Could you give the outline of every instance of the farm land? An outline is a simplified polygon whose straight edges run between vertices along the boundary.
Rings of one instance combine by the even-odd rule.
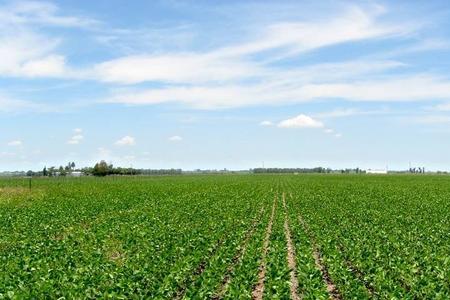
[[[0,179],[0,299],[46,298],[191,299],[449,299],[450,292],[450,176],[393,175],[198,175],[194,176],[153,176],[53,179],[33,179],[31,190],[24,179]]]

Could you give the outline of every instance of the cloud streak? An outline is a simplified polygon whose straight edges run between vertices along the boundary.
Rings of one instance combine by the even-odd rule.
[[[401,61],[381,59],[361,59],[304,65],[279,66],[276,61],[299,58],[306,53],[333,46],[366,40],[372,41],[402,37],[406,38],[420,27],[402,23],[386,22],[382,17],[388,12],[383,6],[348,6],[338,14],[314,21],[291,22],[277,22],[263,28],[254,36],[240,42],[206,51],[190,50],[160,53],[145,53],[121,56],[79,68],[72,67],[68,58],[57,51],[62,39],[39,34],[29,27],[35,21],[46,26],[75,27],[96,26],[99,22],[92,19],[63,15],[54,4],[36,2],[22,2],[7,8],[0,8],[0,15],[5,18],[0,23],[0,56],[7,58],[0,62],[0,77],[77,79],[97,81],[110,87],[110,94],[97,102],[131,105],[178,104],[195,109],[221,109],[251,106],[274,106],[303,103],[319,100],[336,99],[357,102],[398,102],[425,101],[433,99],[445,100],[450,98],[450,80],[431,74],[418,74],[405,72],[410,67]],[[1,24],[14,24],[19,30],[14,34],[1,28]],[[434,40],[430,40],[420,51],[444,45]],[[153,88],[140,87],[149,82]],[[16,107],[27,103],[16,101]]]
[[[22,141],[20,140],[15,140],[8,142],[7,145],[10,146],[15,147],[22,146]]]

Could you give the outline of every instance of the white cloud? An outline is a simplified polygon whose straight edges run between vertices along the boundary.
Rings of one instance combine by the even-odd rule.
[[[70,27],[93,28],[91,27],[100,23],[93,19],[84,17],[66,16],[61,15],[60,12],[59,7],[52,3],[43,1],[16,1],[11,4],[2,6],[0,8],[0,23],[18,26],[19,25],[28,25],[32,26],[37,24],[49,26],[66,27]]]
[[[77,134],[78,134],[82,133],[82,129],[80,128],[76,128],[72,131]]]
[[[321,99],[342,99],[352,101],[425,101],[431,99],[450,99],[450,81],[432,76],[414,76],[382,75],[387,70],[409,67],[400,61],[387,60],[359,59],[351,61],[316,64],[301,67],[281,68],[271,63],[275,59],[295,57],[302,53],[338,44],[364,40],[406,36],[419,28],[415,24],[387,23],[382,16],[387,10],[380,6],[350,6],[336,14],[312,21],[275,23],[262,28],[260,32],[242,42],[206,51],[140,53],[119,57],[77,70],[70,67],[65,56],[58,53],[58,47],[63,40],[38,34],[31,25],[87,27],[98,24],[95,20],[64,15],[55,4],[43,2],[21,2],[13,5],[0,7],[0,56],[0,76],[33,77],[49,77],[87,79],[123,84],[135,84],[149,81],[159,83],[160,88],[146,89],[114,89],[109,98],[99,101],[105,103],[120,103],[130,105],[147,105],[165,103],[178,103],[199,109],[216,109],[263,105],[280,105],[306,102]],[[423,48],[442,46],[437,40],[430,40]],[[20,30],[1,30],[1,25],[14,24]],[[0,111],[4,109],[0,98]]]
[[[323,128],[324,124],[321,122],[303,114],[301,114],[297,116],[296,117],[284,120],[280,122],[279,122],[277,126],[281,128]]]
[[[50,59],[49,57],[56,48],[59,42],[57,39],[51,39],[40,35],[28,30],[21,30],[15,32],[0,30],[0,56],[3,58],[0,61],[0,75],[9,76],[36,76],[39,71],[35,67],[44,66],[47,59],[47,65]]]
[[[66,57],[56,52],[61,43],[61,39],[43,35],[28,28],[12,29],[14,30],[2,29],[0,23],[0,56],[3,58],[0,61],[0,76],[34,78],[44,77],[61,78],[89,78],[89,72],[82,70],[72,70],[66,63]]]
[[[22,145],[22,141],[18,140],[14,140],[7,143],[8,146],[12,146],[15,147],[20,146]]]
[[[333,135],[335,138],[339,138],[342,137],[342,134],[335,131],[335,130],[329,128],[325,128],[327,129],[324,129],[324,133]]]
[[[331,111],[327,111],[319,113],[314,114],[314,117],[321,118],[321,119],[328,118],[343,118],[353,116],[360,116],[365,115],[363,116],[372,115],[377,115],[388,114],[392,112],[387,108],[383,108],[374,110],[362,110],[354,108],[347,108],[345,109],[336,109]]]
[[[0,152],[0,158],[8,157],[8,158],[16,156],[16,153],[9,152],[5,151],[1,151],[3,152]]]
[[[444,103],[437,105],[433,107],[431,107],[433,110],[445,112],[450,111],[450,103]]]
[[[4,97],[0,94],[0,112],[13,112],[34,109],[35,111],[40,109],[38,109],[38,105],[32,103],[27,101],[12,99],[8,97]]]
[[[422,116],[414,118],[412,119],[418,123],[429,124],[441,124],[450,123],[450,116],[446,115],[424,115],[426,116]]]
[[[84,138],[84,136],[80,134],[76,134],[74,135],[69,139],[67,143],[70,144],[74,144],[72,145],[79,144]]]
[[[263,126],[270,126],[274,125],[273,122],[266,120],[259,123],[261,124],[258,125]]]
[[[0,76],[82,78],[122,84],[134,84],[149,81],[170,84],[165,87],[145,90],[113,92],[112,96],[101,102],[140,105],[175,102],[202,109],[229,108],[256,105],[279,105],[309,101],[325,98],[336,98],[354,101],[405,101],[411,99],[443,98],[449,96],[450,84],[446,81],[437,82],[435,78],[426,83],[422,78],[422,85],[433,83],[437,89],[417,88],[412,91],[403,88],[412,78],[399,79],[383,78],[371,81],[356,81],[364,74],[374,74],[395,68],[406,67],[402,62],[387,60],[361,60],[304,66],[300,69],[279,69],[270,64],[273,59],[288,57],[323,47],[367,39],[376,39],[409,34],[418,27],[401,24],[389,24],[379,17],[387,10],[380,6],[347,6],[347,10],[320,20],[304,22],[275,23],[264,28],[251,41],[201,52],[179,52],[163,54],[146,54],[125,56],[102,62],[82,70],[75,70],[67,65],[65,56],[55,53],[62,40],[39,35],[31,29],[30,24],[38,23],[54,26],[93,26],[97,21],[71,16],[63,16],[56,5],[50,3],[32,2],[22,2],[8,7],[0,7],[0,16],[5,24],[23,24],[20,32],[11,34],[9,30],[0,32],[0,57],[5,58],[0,61]],[[270,51],[272,55],[259,55]]]
[[[272,49],[284,48],[285,52],[289,55],[335,44],[367,39],[407,34],[416,28],[409,26],[401,26],[382,23],[376,18],[385,12],[385,9],[379,6],[375,9],[371,7],[364,10],[361,7],[351,6],[344,13],[335,17],[331,17],[324,21],[308,22],[310,23],[300,22],[281,23],[270,26],[260,39],[254,41],[249,43],[228,48],[221,51],[229,55],[244,55],[251,54]]]
[[[296,91],[293,91],[293,94],[301,95],[308,99],[317,99],[336,98],[345,99],[353,101],[410,101],[418,101],[438,99],[446,99],[450,97],[450,81],[445,80],[431,76],[407,76],[400,78],[391,78],[387,77],[381,80],[357,81],[350,83],[336,83],[308,84],[303,86]]]
[[[65,57],[58,55],[50,55],[45,57],[38,59],[25,62],[20,69],[20,73],[26,76],[33,77],[40,77],[38,76],[47,77],[62,77],[69,71],[66,70]]]
[[[411,45],[407,46],[403,45],[400,48],[384,52],[380,55],[375,55],[372,57],[394,57],[406,54],[411,54],[419,52],[424,52],[440,50],[448,50],[450,47],[450,42],[446,40],[442,39],[430,39],[426,39],[417,41]]]
[[[122,138],[115,142],[116,145],[121,146],[130,146],[135,145],[135,138],[130,136],[126,136]]]
[[[326,112],[315,114],[316,117],[323,118],[334,118],[347,117],[357,115],[361,113],[362,112],[358,110],[353,108],[348,108],[350,109],[338,109]]]
[[[181,136],[175,135],[176,136],[172,136],[168,138],[169,141],[174,142],[178,142],[183,140],[183,138]]]
[[[103,101],[107,103],[121,103],[131,105],[144,105],[166,103],[181,103],[197,109],[215,109],[262,105],[278,105],[309,102],[321,99],[338,99],[357,102],[397,102],[426,101],[450,98],[450,80],[425,75],[417,76],[385,76],[379,79],[365,80],[354,80],[318,83],[306,83],[296,77],[288,77],[283,81],[270,80],[259,83],[243,85],[237,84],[227,84],[216,86],[177,86],[144,90],[119,92],[115,95]],[[347,115],[353,112],[347,111]]]
[[[264,71],[254,64],[236,59],[230,59],[207,54],[185,53],[187,54],[178,54],[154,56],[132,56],[124,57],[99,64],[94,68],[94,76],[102,81],[129,84],[133,84],[148,81],[158,81],[176,83],[203,83],[217,81],[235,81],[243,78],[250,77]]]
[[[0,6],[0,58],[0,76],[21,77],[55,77],[62,78],[71,77],[76,78],[88,75],[71,70],[66,64],[66,60],[65,56],[57,53],[58,46],[62,43],[63,39],[52,36],[48,34],[42,34],[42,26],[71,27],[82,27],[87,29],[99,23],[93,19],[70,16],[61,16],[58,6],[48,2],[28,1],[19,1],[6,5]]]
[[[98,155],[104,159],[105,159],[111,155],[111,151],[109,149],[102,147],[100,147],[96,150],[98,151]]]
[[[250,42],[215,49],[208,52],[190,52],[159,55],[130,55],[97,64],[94,68],[93,76],[102,81],[126,84],[133,84],[148,81],[156,81],[172,83],[193,83],[200,84],[229,81],[237,82],[241,79],[259,78],[270,75],[275,71],[265,65],[274,59],[292,56],[302,52],[314,50],[323,47],[347,42],[367,39],[382,38],[409,33],[412,27],[384,24],[377,18],[382,10],[371,7],[365,10],[351,5],[342,15],[330,16],[326,21],[279,23],[273,24],[263,29],[258,38]],[[401,63],[388,61],[382,63],[374,64],[369,68],[365,62],[362,66],[365,72],[375,72],[379,69],[398,67]],[[268,51],[275,51],[269,58],[262,58],[257,62],[250,55],[262,53]],[[306,77],[311,76],[311,72],[303,71]],[[321,74],[332,74],[337,72],[324,73],[317,70]],[[349,71],[353,68],[345,68]]]

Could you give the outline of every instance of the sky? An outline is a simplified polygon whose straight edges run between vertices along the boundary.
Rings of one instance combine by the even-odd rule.
[[[44,167],[64,165],[73,160],[78,167],[90,166],[103,159],[118,166],[142,168],[223,169],[245,169],[259,167],[310,167],[393,169],[407,169],[410,165],[431,170],[450,170],[450,3],[446,1],[245,1],[122,0],[0,1],[0,170],[40,170]]]

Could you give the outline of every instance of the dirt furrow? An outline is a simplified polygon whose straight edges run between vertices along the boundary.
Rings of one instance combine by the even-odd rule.
[[[258,218],[254,220],[250,227],[246,233],[243,241],[241,245],[238,249],[231,263],[228,267],[226,271],[225,275],[218,291],[212,298],[216,300],[222,299],[226,292],[230,283],[232,278],[232,274],[235,268],[241,261],[246,251],[250,238],[252,237],[258,223],[259,223],[262,216],[264,212],[264,208],[261,208]]]
[[[182,299],[184,296],[188,287],[194,280],[203,274],[203,273],[206,269],[208,262],[208,260],[212,258],[217,252],[224,242],[226,238],[226,234],[223,235],[221,239],[217,241],[212,250],[199,264],[193,272],[191,276],[187,277],[178,288],[175,295],[172,299]],[[259,218],[256,216],[253,222],[257,222]],[[261,211],[265,210],[261,207]]]
[[[174,299],[181,299],[185,296],[186,290],[190,283],[195,279],[192,278],[196,278],[199,276],[205,271],[207,264],[207,259],[208,259],[214,255],[223,243],[224,242],[224,238],[221,239],[215,244],[211,252],[208,256],[208,258],[203,259],[192,273],[192,277],[186,279],[179,287],[174,297]]]
[[[344,248],[342,244],[339,244],[338,247],[344,258],[345,263],[348,268],[355,276],[359,281],[363,283],[370,296],[373,297],[376,293],[376,292],[372,284],[365,279],[365,274],[354,265],[348,257]]]
[[[267,256],[272,228],[275,211],[276,204],[277,200],[276,195],[273,202],[273,204],[270,219],[267,227],[266,232],[265,238],[263,244],[263,248],[261,262],[259,269],[258,277],[258,281],[253,290],[252,295],[252,299],[259,300],[263,299],[265,279],[266,275],[267,261]]]
[[[299,220],[303,227],[311,242],[313,250],[313,256],[317,267],[320,271],[322,275],[323,280],[325,283],[331,300],[339,300],[343,299],[337,287],[334,283],[330,275],[326,266],[323,261],[321,253],[314,238],[311,233],[311,231],[308,225],[300,215]]]
[[[288,266],[290,270],[290,283],[291,299],[295,300],[299,300],[300,298],[297,291],[299,286],[298,279],[296,275],[296,268],[295,249],[292,242],[291,234],[289,226],[289,222],[286,209],[285,197],[285,193],[283,193],[282,198],[284,210],[285,220],[284,225],[284,229],[287,245],[287,258]]]

